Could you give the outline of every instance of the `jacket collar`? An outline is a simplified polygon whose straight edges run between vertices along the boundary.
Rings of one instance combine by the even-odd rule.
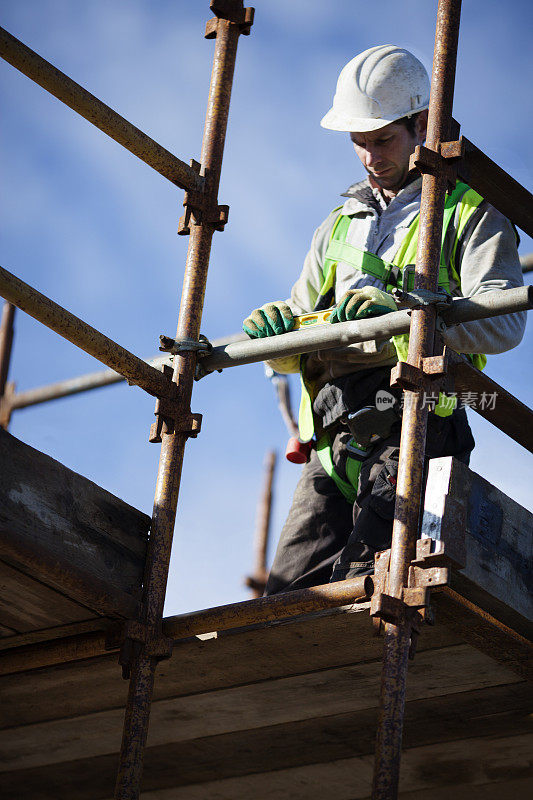
[[[374,212],[380,215],[383,209],[370,184],[368,178],[353,184],[340,196],[348,198],[343,205],[342,212],[350,215],[362,212],[366,213],[370,212]],[[393,199],[389,205],[405,205],[415,200],[421,194],[422,176],[417,176],[402,189]]]

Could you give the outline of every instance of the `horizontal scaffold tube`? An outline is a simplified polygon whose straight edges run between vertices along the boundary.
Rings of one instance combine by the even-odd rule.
[[[519,227],[530,236],[533,236],[533,195],[487,156],[465,137],[460,137],[465,151],[463,157],[458,164],[458,177],[474,189]],[[447,147],[445,143],[442,149],[442,155],[447,156]]]
[[[250,625],[267,623],[300,615],[352,604],[370,598],[374,588],[372,576],[362,576],[342,581],[188,613],[163,619],[163,634],[174,641],[217,631],[228,630]],[[75,625],[70,625],[64,630],[60,627],[51,631],[52,638],[27,645],[25,635],[5,638],[0,643],[0,675],[9,674],[99,656],[110,650],[117,650],[120,646],[120,626],[114,631],[95,630],[76,634]],[[15,645],[17,640],[21,642],[20,646]]]
[[[203,191],[204,179],[194,170],[89,92],[21,42],[4,29],[0,27],[0,56],[13,66],[120,144],[177,186],[187,190]]]
[[[171,389],[169,382],[162,372],[156,369],[118,344],[3,268],[0,266],[0,295],[11,303],[123,376],[129,383],[137,385],[152,395],[166,397]]]
[[[235,342],[213,348],[209,355],[202,357],[202,366],[209,370],[217,370],[292,355],[347,346],[357,342],[386,339],[392,336],[409,332],[410,311],[404,310],[365,320],[320,325],[272,337]],[[471,298],[458,298],[441,316],[448,326],[475,320],[533,309],[533,287],[525,286],[510,289],[483,293]]]
[[[123,376],[111,369],[107,369],[83,375],[58,382],[26,390],[15,394],[8,399],[11,410],[17,410],[88,391],[94,389],[106,387],[126,380]],[[168,355],[147,360],[146,363],[156,368],[169,362]]]
[[[305,589],[296,590],[242,602],[212,608],[166,618],[163,622],[163,630],[165,635],[175,640],[211,632],[225,630],[248,625],[269,622],[301,614],[313,612],[348,604],[371,596],[373,592],[373,579],[370,575],[358,577]]]
[[[126,380],[122,375],[111,369],[107,369],[85,374],[54,383],[37,387],[13,394],[8,396],[9,408],[13,411],[22,409],[43,403],[116,384]],[[170,363],[168,355],[159,355],[145,360],[147,364],[159,369],[162,365]],[[243,334],[234,334],[233,336],[223,337],[212,342],[213,346],[231,341],[237,341],[247,337]]]
[[[491,401],[485,403],[475,402],[471,408],[525,448],[533,453],[533,410],[527,406],[484,373],[475,368],[466,357],[453,353],[451,360],[450,368],[454,379],[454,387],[457,393],[468,392],[470,397],[484,398]]]

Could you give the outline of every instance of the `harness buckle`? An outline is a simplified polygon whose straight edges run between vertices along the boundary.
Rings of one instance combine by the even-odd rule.
[[[366,446],[357,441],[352,437],[345,446],[347,451],[351,456],[359,461],[362,461],[366,459],[374,449],[374,444],[372,443],[368,446]],[[376,436],[371,438],[377,438]]]
[[[415,268],[415,264],[408,264],[403,268],[402,275],[401,290],[407,292],[414,287]],[[412,280],[409,278],[412,274]],[[394,289],[393,294],[394,296]]]

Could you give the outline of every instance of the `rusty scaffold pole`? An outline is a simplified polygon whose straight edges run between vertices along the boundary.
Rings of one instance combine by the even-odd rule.
[[[221,230],[227,216],[227,207],[218,206],[218,192],[238,40],[241,33],[249,33],[253,18],[253,9],[244,9],[242,0],[213,0],[209,6],[217,16],[207,23],[206,38],[216,38],[200,165],[193,164],[205,178],[204,193],[187,191],[184,202],[186,212],[180,223],[180,232],[190,234],[176,338],[184,342],[184,349],[175,358],[172,379],[176,389],[172,402],[159,402],[156,407],[157,423],[153,426],[151,441],[162,441],[144,586],[143,613],[140,621],[127,625],[120,658],[124,668],[131,673],[119,767],[115,791],[115,800],[135,800],[139,797],[144,747],[146,742],[156,666],[159,659],[170,654],[171,640],[162,636],[162,617],[185,444],[190,436],[196,436],[199,431],[201,416],[191,414],[190,405],[202,313],[212,238],[215,230]]]
[[[9,33],[0,26],[0,56],[14,67],[79,114],[173,183],[183,189],[191,188],[199,191],[203,190],[203,178],[186,164],[129,122],[108,106]]]
[[[253,573],[245,578],[245,585],[251,589],[255,598],[262,598],[268,577],[267,564],[267,552],[271,518],[273,492],[272,488],[277,456],[275,451],[269,451],[266,455],[265,460],[264,481],[263,488],[258,505],[256,519],[256,525],[254,537],[254,568]]]
[[[132,384],[138,385],[147,392],[157,397],[166,396],[172,392],[168,381],[162,373],[109,338],[0,266],[0,293],[11,303],[95,358],[117,371]]]
[[[9,386],[7,380],[9,372],[14,331],[14,320],[16,307],[9,302],[5,302],[3,307],[0,328],[0,427],[8,428],[10,413],[8,404],[4,404],[2,401],[8,393]]]
[[[435,305],[428,305],[412,310],[407,364],[399,364],[393,371],[393,380],[405,390],[395,514],[392,539],[387,594],[390,608],[397,610],[385,625],[383,665],[372,800],[393,800],[397,797],[399,776],[407,668],[414,617],[418,612],[404,602],[404,590],[408,585],[408,575],[418,536],[423,479],[428,409],[423,400],[423,390],[427,386],[424,359],[433,356],[436,318]],[[443,213],[446,192],[451,173],[440,154],[441,143],[448,141],[450,133],[461,6],[461,0],[439,0],[437,18],[426,148],[420,148],[417,153],[431,151],[422,166],[423,178],[420,212],[420,228],[416,260],[415,291],[436,292],[440,255]]]
[[[9,371],[14,329],[15,306],[9,302],[5,302],[3,308],[0,326],[0,397],[4,394]]]
[[[165,618],[163,622],[163,634],[175,641],[216,631],[229,630],[247,625],[257,625],[282,620],[288,620],[296,616],[366,601],[372,596],[374,587],[373,578],[367,575],[327,584],[196,611]],[[100,626],[83,632],[57,637],[58,629],[54,628],[54,638],[32,643],[22,647],[10,647],[10,643],[5,640],[0,641],[0,675],[12,674],[38,668],[91,658],[119,648],[120,640],[120,628],[111,626],[103,631]]]

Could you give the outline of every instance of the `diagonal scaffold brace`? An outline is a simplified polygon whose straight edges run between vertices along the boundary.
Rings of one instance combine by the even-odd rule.
[[[416,554],[425,457],[428,407],[423,402],[423,389],[432,372],[443,375],[446,360],[435,349],[435,338],[437,310],[435,304],[428,304],[412,310],[407,363],[391,378],[398,385],[406,387],[401,438],[395,513],[388,571],[387,595],[373,599],[374,609],[385,622],[383,662],[372,796],[373,800],[396,800],[398,789],[408,658],[412,648],[413,634],[417,635],[419,618],[406,600],[409,588],[409,571]],[[420,224],[415,273],[415,292],[435,292],[437,287],[443,214],[446,192],[455,175],[453,163],[441,154],[441,143],[449,141],[452,124],[452,111],[461,4],[461,0],[439,0],[437,18],[426,146],[418,155],[417,164],[423,175],[420,215]],[[436,355],[436,364],[430,363]]]
[[[197,415],[191,415],[190,405],[197,354],[194,350],[184,350],[175,355],[172,381],[176,387],[172,401],[172,408],[164,411],[175,420],[186,420],[188,424],[163,425],[159,433],[162,442],[155,495],[149,549],[145,571],[142,615],[134,633],[131,625],[126,629],[122,654],[130,653],[131,657],[123,666],[130,675],[130,680],[119,766],[115,790],[115,800],[135,800],[139,797],[144,749],[146,743],[156,667],[159,659],[168,655],[162,635],[162,618],[185,445],[188,438],[198,432],[193,423]],[[207,23],[206,38],[215,38],[215,48],[199,171],[205,179],[203,195],[195,193],[186,197],[186,218],[180,226],[180,232],[190,234],[176,339],[198,341],[199,337],[212,237],[215,230],[220,230],[227,216],[227,209],[218,206],[218,193],[238,40],[241,33],[248,34],[253,20],[253,9],[244,9],[242,0],[213,0],[210,6],[216,17]],[[129,646],[128,639],[133,639],[133,646]]]

